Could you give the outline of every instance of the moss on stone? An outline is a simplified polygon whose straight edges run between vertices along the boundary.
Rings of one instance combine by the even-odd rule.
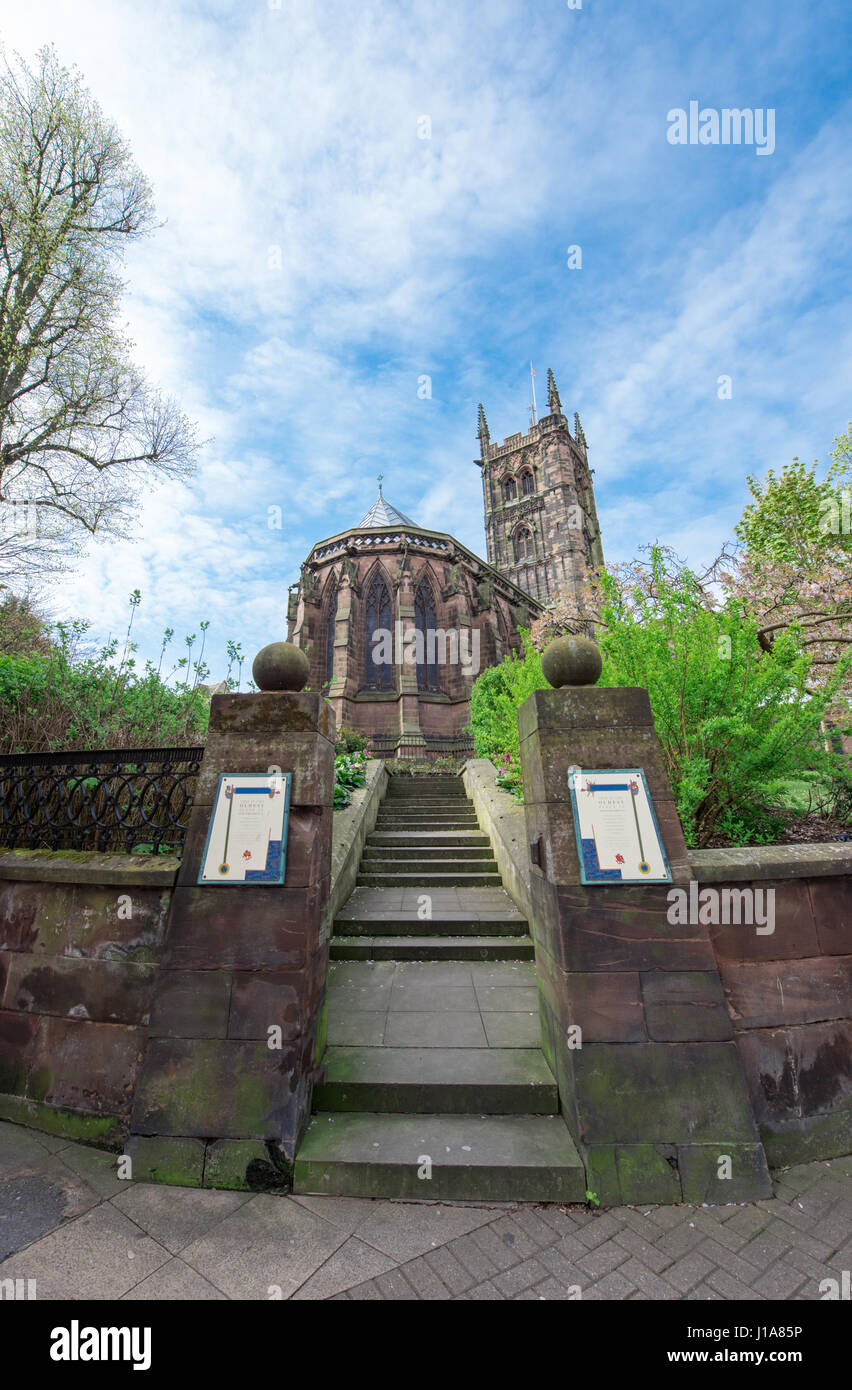
[[[71,1111],[19,1096],[9,1095],[0,1095],[0,1118],[26,1125],[46,1133],[96,1147],[117,1151],[121,1151],[126,1135],[126,1125],[119,1117],[111,1115],[93,1115]]]
[[[198,1187],[202,1185],[205,1162],[205,1141],[186,1137],[147,1136],[133,1136],[126,1147],[133,1164],[133,1181],[190,1187]]]

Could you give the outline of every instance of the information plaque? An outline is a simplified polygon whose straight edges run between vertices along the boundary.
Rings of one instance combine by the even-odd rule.
[[[247,774],[220,774],[212,815],[197,883],[202,884],[284,884],[291,773]]]
[[[569,774],[582,884],[594,884],[640,882],[671,882],[671,875],[643,769],[583,770]]]

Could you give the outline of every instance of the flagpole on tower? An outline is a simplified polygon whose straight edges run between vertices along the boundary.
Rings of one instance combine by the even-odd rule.
[[[530,407],[531,413],[531,425],[537,424],[537,406],[535,388],[535,372],[532,362],[530,362],[530,367],[532,390],[532,402]]]

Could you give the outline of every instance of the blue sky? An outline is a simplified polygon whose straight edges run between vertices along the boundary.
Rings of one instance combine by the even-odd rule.
[[[195,481],[146,496],[132,542],[98,545],[47,596],[56,615],[88,617],[98,638],[124,630],[128,592],[144,594],[135,627],[142,656],[156,654],[165,625],[180,639],[206,618],[212,679],[224,675],[226,640],[240,641],[248,655],[285,634],[286,593],[313,541],[359,522],[385,473],[385,494],[406,513],[484,553],[480,475],[474,464],[477,401],[484,401],[493,439],[527,427],[531,358],[543,398],[547,366],[554,368],[566,414],[580,410],[590,449],[607,560],[626,560],[640,543],[661,539],[698,564],[728,540],[745,500],[744,476],[798,457],[823,457],[852,414],[850,280],[852,101],[848,79],[852,10],[845,0],[658,0],[583,0],[579,11],[560,0],[353,4],[351,0],[210,0],[200,5],[171,0],[29,0],[26,14],[6,14],[0,29],[6,48],[28,56],[51,40],[121,129],[154,187],[162,228],[128,258],[126,312],[138,359],[153,380],[180,399],[209,440]],[[761,157],[753,146],[671,146],[666,114],[693,99],[703,106],[775,109],[775,152]],[[582,247],[582,269],[569,269],[567,250]],[[731,399],[718,399],[719,376],[731,376]],[[281,531],[266,524],[273,506],[283,508]],[[417,395],[422,375],[432,377],[431,400]]]

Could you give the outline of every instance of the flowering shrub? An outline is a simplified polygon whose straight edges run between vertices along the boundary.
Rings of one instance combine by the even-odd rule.
[[[519,758],[513,758],[508,752],[496,760],[497,771],[496,782],[498,787],[512,795],[517,801],[523,801],[523,782]]]

